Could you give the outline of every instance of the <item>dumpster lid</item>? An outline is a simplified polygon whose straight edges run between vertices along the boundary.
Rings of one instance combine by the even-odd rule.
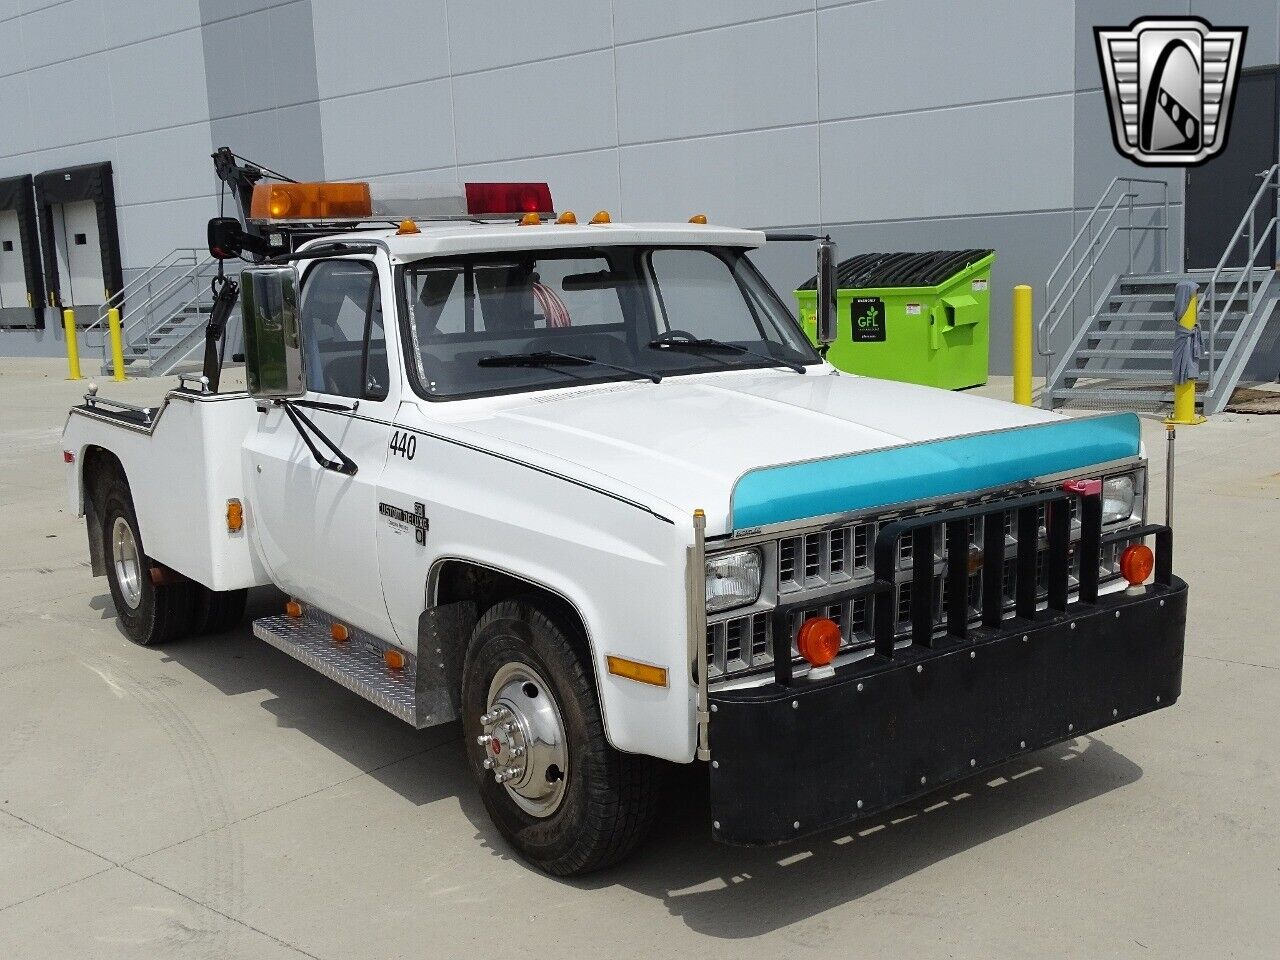
[[[837,267],[837,283],[839,288],[929,287],[934,286],[994,253],[992,249],[968,249],[951,251],[868,253],[856,255],[840,262]],[[812,277],[798,289],[816,289],[816,277]]]

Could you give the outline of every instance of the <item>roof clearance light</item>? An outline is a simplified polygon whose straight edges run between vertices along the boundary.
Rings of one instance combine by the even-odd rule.
[[[523,215],[519,222],[521,226],[533,226],[540,225],[542,221],[537,212],[531,212]]]
[[[611,217],[608,211],[602,210],[596,213],[590,220],[590,224],[596,225],[609,224],[611,223]]]
[[[557,224],[562,225],[576,225],[578,222],[575,213],[572,211],[565,211],[559,215],[556,221]]]
[[[372,215],[372,202],[368,183],[361,182],[338,183],[334,182],[291,183],[258,183],[254,188],[250,212],[250,220],[302,220],[307,221],[368,218]]]
[[[708,222],[707,218],[705,214],[695,214],[689,218],[689,224],[706,225]]]
[[[410,219],[406,219],[401,221],[397,230],[397,235],[413,235],[421,232],[415,221]]]
[[[549,185],[544,182],[509,182],[505,183],[465,183],[465,189],[468,215],[517,215],[529,213],[550,214],[554,211]]]

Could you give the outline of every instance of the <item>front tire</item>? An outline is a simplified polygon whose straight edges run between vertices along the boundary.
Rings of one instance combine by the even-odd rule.
[[[159,585],[152,583],[151,570],[154,564],[145,553],[128,486],[120,479],[112,479],[104,492],[100,509],[103,556],[106,562],[109,587],[123,632],[132,642],[145,646],[178,639],[190,630],[196,610],[195,584],[188,582]]]
[[[476,778],[484,805],[496,827],[527,861],[552,875],[571,876],[601,869],[626,857],[645,835],[656,812],[656,763],[652,758],[619,752],[607,743],[589,661],[575,650],[572,627],[561,624],[531,600],[501,601],[485,613],[474,629],[464,665],[462,711],[469,767]]]

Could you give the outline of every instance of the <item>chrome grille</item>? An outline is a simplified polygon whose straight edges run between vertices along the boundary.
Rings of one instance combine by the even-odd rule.
[[[731,612],[719,615],[707,628],[709,676],[718,680],[772,666],[773,603],[792,605],[787,624],[792,637],[805,618],[826,615],[841,625],[843,650],[858,650],[870,646],[875,599],[865,596],[849,599],[830,595],[872,583],[876,534],[886,525],[901,518],[904,514],[887,514],[880,517],[861,519],[830,529],[794,534],[776,540],[767,576],[776,577],[776,599],[766,594],[750,613]],[[914,543],[910,534],[899,539],[895,588],[883,600],[894,605],[895,632],[902,643],[911,632],[911,586]],[[1004,518],[1004,561],[1000,586],[1006,609],[1013,609],[1016,597],[1017,520],[1011,513]],[[934,568],[937,576],[933,607],[935,623],[940,630],[945,623],[947,550],[944,526],[934,525]],[[1047,507],[1037,508],[1039,550],[1036,563],[1037,599],[1047,599]],[[1119,556],[1129,540],[1103,546],[1099,580],[1105,582],[1119,577]],[[967,608],[974,619],[980,616],[983,574],[980,569],[967,576]],[[982,550],[984,539],[984,517],[968,520],[969,550]],[[995,506],[1014,492],[1002,495],[919,510],[907,516],[935,513],[954,506],[987,503]],[[1070,538],[1073,543],[1080,537],[1079,500],[1070,499]],[[1079,587],[1079,557],[1072,556],[1069,571],[1069,590]],[[1138,470],[1137,489],[1144,492],[1145,480]],[[1140,523],[1141,511],[1128,523]],[[792,642],[792,657],[799,657]]]

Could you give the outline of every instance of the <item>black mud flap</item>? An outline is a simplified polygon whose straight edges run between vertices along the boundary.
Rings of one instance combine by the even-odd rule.
[[[1137,597],[1120,592],[1099,598],[1096,604],[1072,605],[1071,612],[1029,622],[1008,619],[998,631],[984,628],[931,647],[912,646],[889,658],[874,656],[841,668],[831,680],[770,685],[710,695],[711,801],[714,837],[738,845],[773,845],[882,811],[1001,762],[1173,704],[1181,690],[1187,587],[1175,577],[1168,585],[1153,584]]]

